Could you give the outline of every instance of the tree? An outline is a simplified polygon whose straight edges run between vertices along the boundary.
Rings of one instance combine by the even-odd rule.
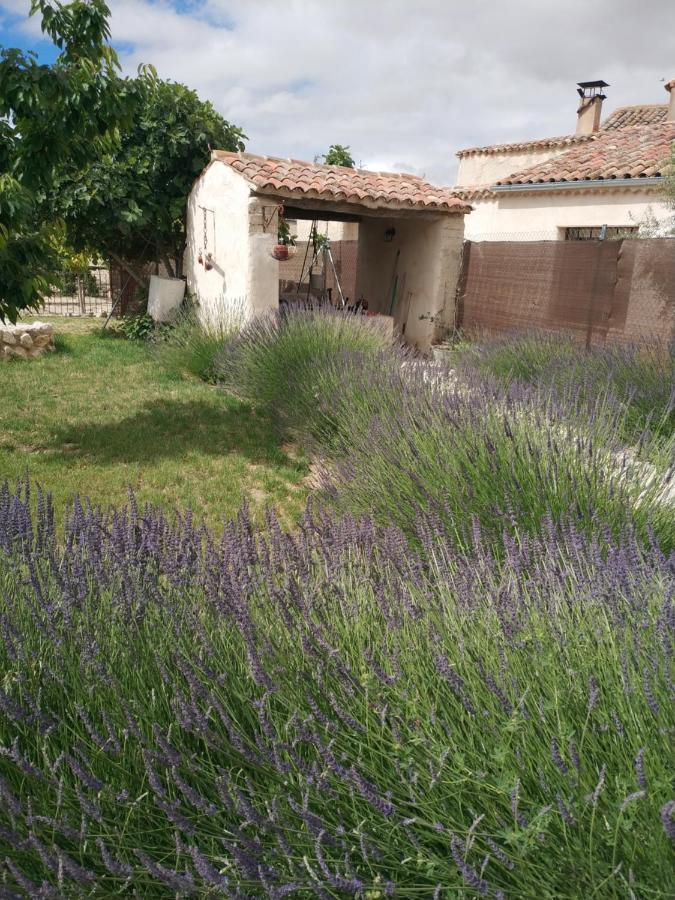
[[[145,91],[128,127],[122,130],[112,146],[100,147],[98,153],[92,153],[85,166],[64,166],[55,180],[54,187],[47,200],[49,215],[64,219],[70,244],[77,250],[87,250],[102,257],[116,259],[142,284],[145,278],[137,269],[147,260],[162,260],[171,275],[181,275],[186,238],[186,213],[188,196],[194,180],[208,162],[211,147],[228,150],[243,150],[245,136],[240,129],[230,124],[207,102],[201,101],[195,92],[181,84],[157,80]]]
[[[355,162],[351,154],[349,145],[332,144],[327,153],[323,156],[324,164],[342,166],[351,168],[355,168]]]
[[[54,279],[57,260],[52,241],[52,223],[40,219],[39,202],[52,187],[55,171],[67,159],[73,166],[83,162],[93,148],[108,142],[128,114],[132,102],[151,74],[147,70],[135,81],[119,78],[117,57],[109,44],[108,8],[104,0],[76,0],[65,5],[39,0],[32,0],[31,15],[40,12],[42,28],[61,52],[53,65],[39,65],[35,53],[0,48],[0,320],[15,321],[21,310],[36,309]]]

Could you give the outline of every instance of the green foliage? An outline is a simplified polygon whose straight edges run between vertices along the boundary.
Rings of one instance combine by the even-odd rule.
[[[129,340],[138,340],[143,341],[148,340],[153,336],[155,329],[155,324],[151,316],[144,314],[143,315],[131,316],[121,318],[116,326],[116,330]]]
[[[335,426],[333,410],[343,389],[333,363],[338,362],[348,353],[358,357],[378,357],[389,343],[383,333],[365,318],[318,310],[287,311],[254,320],[226,346],[216,361],[217,376],[235,395],[268,411],[288,433],[314,437],[323,441],[330,440]]]
[[[355,161],[351,155],[350,148],[348,145],[332,144],[328,151],[323,157],[324,164],[341,166],[351,168],[355,168]]]
[[[41,197],[52,188],[56,169],[65,163],[78,167],[99,147],[107,143],[128,114],[132,100],[146,87],[147,73],[134,81],[118,77],[116,55],[107,42],[109,9],[103,0],[78,0],[64,5],[34,0],[30,14],[41,13],[43,31],[62,50],[53,65],[39,65],[34,54],[16,49],[0,49],[0,319],[14,321],[21,310],[37,308],[54,277],[57,262],[51,240],[52,226],[37,209]]]
[[[208,382],[214,382],[218,380],[215,361],[225,344],[236,333],[243,323],[243,310],[234,303],[234,308],[230,307],[230,315],[220,316],[216,322],[210,323],[199,318],[194,308],[188,307],[182,309],[175,320],[165,327],[158,330],[156,336],[156,353],[160,364],[167,371],[175,375],[190,374]]]
[[[292,234],[287,220],[282,215],[278,215],[278,223],[277,227],[278,235],[277,239],[279,244],[293,246],[295,245],[297,236]]]
[[[185,245],[185,226],[187,199],[194,180],[208,162],[211,147],[228,150],[243,150],[245,136],[239,128],[231,125],[207,102],[201,101],[195,92],[181,84],[156,80],[140,97],[131,121],[109,146],[99,146],[84,164],[62,166],[46,204],[50,217],[61,216],[66,223],[69,239],[76,249],[93,252],[103,257],[119,257],[136,263],[158,259],[164,262],[170,274],[180,276]]]
[[[476,343],[465,343],[461,351],[461,365],[464,371],[473,369],[493,375],[506,384],[519,381],[532,385],[544,385],[564,394],[575,391],[577,400],[592,405],[598,396],[610,392],[621,407],[623,413],[616,421],[618,436],[623,443],[636,444],[647,428],[655,438],[668,442],[675,434],[675,347],[649,343],[621,346],[592,347],[588,352],[573,338],[558,334],[532,333]]]

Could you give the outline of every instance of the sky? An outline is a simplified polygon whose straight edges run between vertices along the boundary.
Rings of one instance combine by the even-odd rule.
[[[133,74],[140,63],[153,63],[160,77],[186,83],[247,133],[250,152],[310,160],[334,143],[348,144],[358,164],[371,170],[413,172],[445,185],[454,183],[459,148],[572,133],[576,122],[576,81],[603,79],[608,82],[605,115],[619,105],[667,102],[663,82],[675,77],[675,0],[433,0],[176,0],[110,0],[112,40],[126,73]],[[54,58],[54,48],[40,37],[39,19],[26,17],[31,0],[0,0],[0,45],[34,49],[45,63]]]

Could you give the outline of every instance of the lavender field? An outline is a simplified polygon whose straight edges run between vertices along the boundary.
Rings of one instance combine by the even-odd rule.
[[[0,488],[0,864],[2,897],[454,898],[459,897],[670,897],[675,829],[673,662],[675,518],[659,487],[670,475],[667,436],[644,432],[628,446],[623,427],[631,403],[604,389],[589,393],[468,370],[457,389],[446,372],[387,348],[359,325],[317,315],[255,323],[227,345],[214,364],[224,387],[261,404],[283,433],[305,443],[322,463],[322,483],[296,530],[283,529],[271,511],[264,526],[254,525],[246,509],[217,533],[201,525],[198,514],[175,514],[135,503],[107,512],[76,499],[64,525],[56,522],[49,497],[28,480]],[[658,484],[650,489],[621,457],[629,452],[658,468]],[[669,414],[660,386],[653,415]]]

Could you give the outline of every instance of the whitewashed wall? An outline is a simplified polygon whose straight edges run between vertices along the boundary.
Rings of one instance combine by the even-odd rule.
[[[540,191],[497,193],[492,198],[470,200],[474,210],[466,217],[465,226],[466,238],[470,240],[510,239],[519,240],[558,240],[564,237],[564,229],[568,227],[599,227],[605,224],[611,227],[634,227],[642,225],[652,216],[660,220],[668,220],[673,215],[655,190],[629,191],[617,189],[603,188],[585,193],[563,190],[552,192]]]
[[[247,318],[278,306],[278,264],[270,252],[276,241],[276,222],[266,231],[262,227],[263,216],[260,202],[252,196],[249,183],[225,164],[214,160],[196,181],[188,201],[187,230],[187,244],[185,262],[188,290],[198,302],[199,313],[206,321],[217,322],[226,321],[234,314]],[[212,256],[210,270],[198,262],[199,251],[204,249],[204,230],[202,206],[207,209],[206,245]]]

